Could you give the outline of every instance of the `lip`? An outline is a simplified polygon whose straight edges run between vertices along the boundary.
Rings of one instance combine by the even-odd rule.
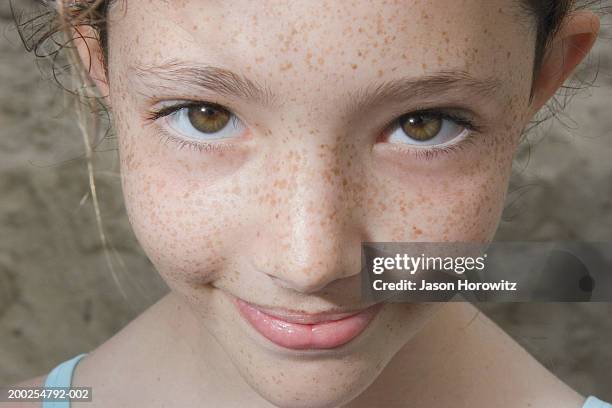
[[[326,313],[308,314],[290,311],[271,309],[260,307],[237,298],[233,300],[241,315],[256,331],[275,344],[282,347],[295,350],[322,349],[331,349],[339,347],[349,342],[361,334],[366,328],[380,309],[380,304],[358,311],[338,313]]]

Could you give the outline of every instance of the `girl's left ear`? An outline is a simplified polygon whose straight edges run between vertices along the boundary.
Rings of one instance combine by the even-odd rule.
[[[106,100],[109,94],[108,80],[106,74],[104,57],[96,31],[93,27],[83,25],[74,27],[71,32],[73,42],[85,72],[96,86],[101,96]]]
[[[532,105],[532,114],[536,113],[555,93],[572,73],[576,67],[588,54],[595,42],[600,28],[600,21],[597,15],[587,10],[574,11],[566,18],[561,27],[554,37],[548,49],[542,62],[541,68],[534,83]]]

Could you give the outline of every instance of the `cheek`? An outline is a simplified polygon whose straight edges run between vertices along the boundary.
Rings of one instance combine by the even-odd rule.
[[[385,185],[378,194],[379,200],[368,199],[370,219],[377,219],[377,235],[396,242],[418,241],[429,242],[487,242],[491,240],[496,230],[503,208],[516,140],[514,132],[490,137],[464,151],[453,153],[449,156],[427,162],[408,161],[390,151],[380,151],[387,181],[385,184],[378,176],[378,185]]]
[[[235,152],[231,154],[219,153],[209,154],[196,151],[181,150],[172,144],[165,145],[145,134],[123,134],[119,126],[120,141],[121,175],[127,211],[135,233],[144,250],[161,274],[171,286],[174,281],[189,284],[203,284],[214,278],[216,272],[228,267],[228,260],[223,256],[228,246],[234,245],[240,238],[241,212],[240,182],[231,177],[246,159],[246,153]]]

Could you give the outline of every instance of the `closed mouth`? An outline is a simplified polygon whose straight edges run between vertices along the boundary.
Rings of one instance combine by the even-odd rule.
[[[286,310],[261,307],[244,301],[238,298],[232,298],[241,315],[256,331],[272,342],[281,347],[297,350],[320,349],[331,349],[339,347],[349,342],[361,334],[369,324],[380,309],[380,304],[356,311],[340,312],[332,311],[312,314]]]

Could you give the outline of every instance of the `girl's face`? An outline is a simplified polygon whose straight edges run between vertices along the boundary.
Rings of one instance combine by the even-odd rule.
[[[216,337],[246,381],[262,396],[281,406],[328,406],[346,402],[367,388],[397,351],[432,316],[434,306],[423,304],[391,304],[370,308],[359,295],[361,241],[489,241],[497,228],[517,140],[530,115],[533,31],[518,5],[504,0],[301,1],[180,1],[150,0],[110,9],[109,98],[119,138],[123,186],[130,219],[144,249],[172,290],[181,295],[204,327]],[[324,322],[367,309],[349,321],[326,327]]]

